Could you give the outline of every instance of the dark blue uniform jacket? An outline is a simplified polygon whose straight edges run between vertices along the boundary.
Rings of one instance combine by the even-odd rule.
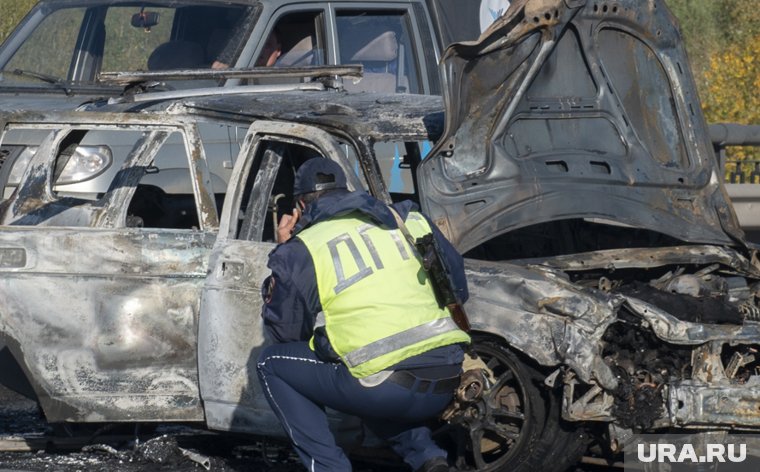
[[[313,224],[335,217],[358,211],[369,217],[379,225],[394,229],[398,227],[395,217],[384,203],[363,192],[351,192],[339,190],[325,194],[307,207],[295,229],[294,237],[285,243],[277,246],[270,255],[268,265],[272,272],[261,287],[264,304],[262,315],[269,333],[279,342],[305,341],[310,339],[313,333],[316,316],[322,309],[318,292],[315,270],[311,256],[303,242],[297,238],[298,232]],[[463,356],[461,347],[457,345],[438,348],[406,360],[393,367],[395,369],[408,369],[461,363]],[[460,300],[467,301],[468,294],[462,257],[431,221],[431,228],[451,271]],[[319,331],[315,337],[315,351],[325,361],[337,359],[326,338]],[[392,205],[402,219],[406,219],[409,212],[418,208],[411,200]]]

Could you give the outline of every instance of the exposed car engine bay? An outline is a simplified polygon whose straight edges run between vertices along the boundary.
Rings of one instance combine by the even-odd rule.
[[[750,404],[760,398],[760,347],[751,336],[760,330],[760,272],[751,248],[736,250],[723,246],[684,245],[664,234],[599,221],[575,219],[543,223],[501,235],[471,250],[467,256],[489,262],[515,253],[534,254],[534,258],[509,261],[520,266],[545,272],[558,289],[536,288],[534,314],[514,326],[517,331],[546,322],[541,316],[561,315],[564,319],[556,325],[554,339],[543,347],[545,351],[553,348],[564,365],[545,379],[546,384],[562,391],[562,417],[569,422],[608,422],[611,431],[646,432],[677,428],[693,429],[758,430],[760,424]],[[507,288],[525,299],[527,282],[510,281]],[[606,370],[612,375],[606,378],[601,373]],[[614,450],[615,434],[610,434]]]
[[[601,357],[617,379],[617,386],[611,390],[578,384],[572,373],[566,376],[566,419],[578,420],[585,419],[609,421],[619,427],[636,432],[653,431],[659,428],[713,426],[717,423],[728,430],[737,427],[730,418],[736,415],[747,415],[743,403],[756,394],[744,390],[740,398],[735,398],[733,388],[754,386],[760,379],[760,346],[751,342],[746,343],[728,334],[731,330],[757,329],[760,285],[754,267],[746,259],[742,267],[718,262],[662,264],[653,256],[641,258],[637,267],[616,268],[614,263],[591,270],[564,270],[573,283],[625,299],[616,312],[616,320],[607,327],[598,344]],[[642,315],[648,307],[658,309],[675,324],[668,329],[671,334],[679,333],[670,340],[662,339],[653,329],[653,321]],[[716,330],[716,335],[706,335],[706,326]],[[632,308],[630,300],[638,300],[642,305]],[[673,247],[674,254],[684,248]],[[708,389],[697,394],[698,388]]]

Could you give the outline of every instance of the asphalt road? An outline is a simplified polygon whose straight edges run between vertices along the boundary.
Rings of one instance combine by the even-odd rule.
[[[78,449],[71,450],[51,443],[45,450],[36,452],[0,452],[0,470],[72,472],[119,472],[170,471],[183,472],[208,470],[225,472],[240,471],[269,471],[286,472],[303,470],[289,447],[252,437],[221,435],[179,426],[159,426],[152,435],[141,440],[136,440],[128,435],[125,440],[110,441],[106,444],[99,442],[97,437],[93,438],[90,444]],[[0,449],[24,447],[24,442],[13,438],[30,438],[30,443],[50,432],[50,428],[41,416],[36,404],[0,386],[0,445]],[[105,435],[116,435],[116,432],[106,431]]]
[[[292,472],[304,470],[289,445],[251,436],[237,436],[214,433],[182,426],[160,426],[150,435],[137,440],[127,431],[106,431],[101,434],[111,436],[122,434],[124,438],[100,442],[101,435],[93,437],[85,447],[66,448],[60,444],[47,443],[44,450],[33,452],[4,452],[9,447],[25,447],[26,442],[18,438],[29,438],[30,443],[46,442],[44,438],[52,431],[40,414],[36,404],[0,386],[0,472],[150,472],[154,471],[177,472],[215,471],[224,472]],[[354,472],[408,472],[408,468],[389,460],[374,459],[370,462],[354,461]],[[574,468],[570,472],[600,472],[606,469],[586,466]],[[83,433],[77,432],[79,438]]]

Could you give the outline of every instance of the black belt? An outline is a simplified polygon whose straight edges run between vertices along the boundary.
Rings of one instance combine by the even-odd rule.
[[[429,391],[434,394],[453,393],[460,382],[460,375],[452,377],[437,379],[431,379],[419,377],[412,373],[406,370],[399,370],[393,372],[388,378],[390,381],[415,392],[425,393]],[[433,384],[432,389],[429,388]]]

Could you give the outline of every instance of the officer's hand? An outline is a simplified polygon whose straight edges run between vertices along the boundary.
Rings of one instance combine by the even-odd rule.
[[[287,214],[282,217],[278,225],[277,234],[277,239],[278,243],[283,243],[289,240],[292,236],[293,230],[301,215],[298,209],[294,208],[291,216]]]

